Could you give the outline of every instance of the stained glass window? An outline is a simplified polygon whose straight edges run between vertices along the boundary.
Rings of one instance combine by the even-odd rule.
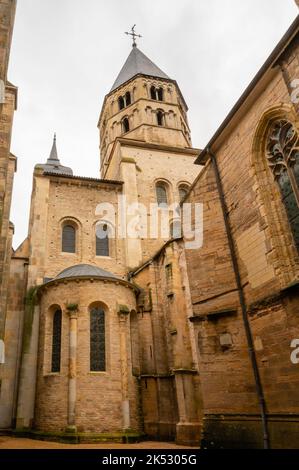
[[[51,371],[54,372],[60,372],[61,352],[61,332],[62,314],[61,310],[56,310],[53,317],[52,343],[52,362]]]
[[[269,133],[267,145],[267,157],[269,166],[272,171],[279,186],[282,198],[297,248],[299,249],[299,192],[298,188],[299,176],[299,139],[298,134],[292,123],[286,120],[278,120],[273,123]]]
[[[106,367],[105,366],[105,313],[103,309],[99,307],[91,308],[90,315],[90,371],[105,371]]]

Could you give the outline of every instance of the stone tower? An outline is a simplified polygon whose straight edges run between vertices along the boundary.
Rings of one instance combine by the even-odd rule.
[[[145,207],[149,216],[149,205],[157,202],[157,187],[162,189],[164,196],[163,201],[170,205],[179,203],[180,198],[196,177],[197,171],[193,164],[198,151],[192,148],[187,115],[188,108],[177,83],[159,68],[133,44],[132,49],[110,91],[105,97],[98,125],[100,133],[101,165],[101,174],[103,178],[123,180],[127,204],[142,203]],[[159,235],[156,239],[144,236],[134,240],[127,240],[127,250],[128,268],[135,268],[161,247],[166,239]],[[147,227],[151,224],[148,218]]]
[[[0,26],[0,364],[4,362],[4,336],[6,316],[7,293],[10,259],[11,246],[13,231],[13,225],[9,222],[12,189],[14,173],[16,166],[16,157],[10,153],[10,147],[13,117],[17,102],[17,88],[7,81],[7,74],[11,42],[13,30],[16,4],[16,0],[0,0],[0,15],[1,19]],[[0,370],[0,380],[1,378],[1,368]]]

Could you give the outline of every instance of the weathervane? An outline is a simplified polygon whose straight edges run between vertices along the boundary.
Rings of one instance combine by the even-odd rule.
[[[141,38],[142,36],[138,34],[135,33],[135,29],[136,25],[135,23],[131,29],[131,32],[125,32],[125,34],[132,36],[133,40],[133,42],[132,47],[136,47],[137,46],[136,39],[137,37]]]

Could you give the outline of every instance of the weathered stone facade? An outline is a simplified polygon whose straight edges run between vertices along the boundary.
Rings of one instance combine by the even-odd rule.
[[[0,340],[4,340],[4,334],[8,285],[9,270],[11,246],[11,229],[9,222],[13,176],[16,164],[16,158],[10,152],[11,137],[13,117],[17,102],[17,89],[7,79],[7,73],[10,50],[14,21],[16,2],[15,0],[4,0],[0,2],[0,14],[1,18],[0,31]]]
[[[294,186],[299,152],[295,138],[299,128],[296,84],[299,77],[299,23],[297,19],[203,151],[192,148],[187,118],[188,109],[178,85],[134,47],[110,92],[105,97],[99,122],[101,145],[101,179],[74,176],[71,169],[61,166],[57,153],[55,137],[48,163],[36,165],[34,172],[28,237],[10,258],[11,233],[6,238],[6,287],[0,301],[5,302],[7,358],[1,372],[0,427],[88,438],[124,438],[129,433],[139,436],[143,433],[155,439],[175,439],[178,443],[217,447],[298,447],[298,364],[291,361],[291,342],[298,337],[298,244],[296,227],[286,211],[287,204],[279,188],[281,159],[273,165],[274,156],[269,155],[269,131],[278,120],[289,125],[285,138],[295,142],[290,151]],[[151,205],[156,205],[160,198],[171,207],[168,224],[176,221],[177,205],[201,203],[203,208],[203,245],[190,249],[187,238],[158,232],[156,238],[150,238]],[[124,199],[128,205],[143,205],[145,212],[139,209],[127,213],[126,225],[147,227],[134,238],[123,234],[121,209]],[[101,367],[93,371],[92,354],[94,331],[101,337],[101,349],[105,354]],[[99,221],[114,234],[99,256],[96,233]],[[16,90],[8,87],[7,112],[4,121],[11,124]],[[100,309],[104,319],[100,330],[93,330],[92,313],[94,308]],[[9,182],[5,219],[8,224],[11,187]],[[8,177],[11,183],[15,159],[10,156]],[[201,230],[193,212],[192,229]],[[55,316],[58,311],[61,321],[55,331]],[[59,349],[59,365],[52,359]],[[292,214],[296,213],[296,204],[291,203]],[[158,219],[165,209],[159,206]]]
[[[198,364],[201,378],[204,419],[204,443],[209,446],[263,447],[263,432],[261,412],[261,399],[265,401],[265,416],[269,445],[273,447],[298,447],[298,365],[291,363],[291,341],[299,335],[297,316],[298,304],[298,254],[282,200],[278,184],[274,179],[266,159],[266,140],[270,125],[277,119],[287,119],[298,131],[298,105],[294,97],[293,81],[299,77],[298,20],[293,25],[226,122],[197,160],[205,166],[193,186],[188,198],[189,202],[204,201],[204,245],[198,252],[185,250],[193,309],[193,322],[198,351]],[[244,298],[244,309],[249,324],[260,382],[260,392],[254,373],[240,300]]]

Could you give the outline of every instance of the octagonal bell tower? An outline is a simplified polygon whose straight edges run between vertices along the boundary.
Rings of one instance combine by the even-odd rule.
[[[101,178],[124,181],[123,190],[128,205],[140,203],[149,211],[150,204],[158,202],[157,187],[163,185],[164,201],[170,205],[179,203],[181,189],[189,187],[198,173],[198,169],[193,162],[200,151],[192,148],[187,115],[188,108],[177,83],[151,61],[137,46],[134,38],[132,49],[110,91],[105,97],[99,121],[101,161]],[[151,255],[165,243],[165,238],[153,239],[141,236],[139,240],[127,240],[127,256],[129,267],[134,268]]]
[[[118,138],[136,139],[157,144],[169,145],[181,147],[191,147],[190,130],[188,125],[187,114],[188,109],[182,94],[175,80],[171,79],[144,54],[134,43],[129,55],[110,91],[105,98],[98,126],[100,131],[101,151],[101,169],[102,177],[111,177],[111,153],[113,146]]]

